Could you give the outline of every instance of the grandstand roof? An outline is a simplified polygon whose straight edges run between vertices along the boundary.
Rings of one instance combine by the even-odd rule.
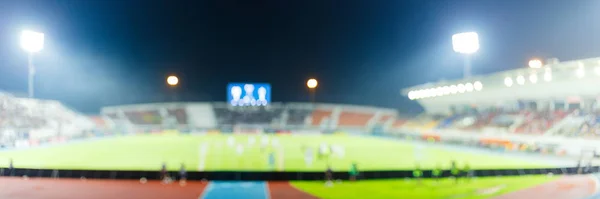
[[[448,111],[448,107],[455,105],[467,105],[490,106],[520,100],[542,101],[557,100],[566,100],[595,99],[600,91],[600,87],[593,85],[600,85],[600,58],[585,59],[561,62],[546,65],[539,69],[525,68],[503,71],[487,75],[474,76],[469,78],[447,81],[433,82],[402,89],[402,94],[419,102],[427,112],[436,112],[443,113]],[[481,84],[481,90],[475,90],[473,84]],[[467,91],[466,87],[471,87],[471,91]]]

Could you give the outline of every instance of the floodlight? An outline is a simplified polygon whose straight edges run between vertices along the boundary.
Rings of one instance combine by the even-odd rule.
[[[470,83],[466,83],[465,85],[465,88],[466,92],[471,92],[475,89],[472,87],[474,87],[472,83],[468,82]]]
[[[450,93],[452,94],[456,94],[458,91],[458,89],[456,85],[451,85],[450,88]]]
[[[533,73],[529,75],[529,78],[530,82],[534,84],[537,83],[538,79],[537,75],[534,73]]]
[[[447,95],[450,94],[450,88],[448,86],[444,86],[442,87],[443,93],[443,95]]]
[[[174,86],[178,85],[179,81],[178,77],[173,75],[169,76],[167,78],[167,84],[170,86]]]
[[[479,81],[477,81],[473,83],[473,86],[476,91],[478,91],[482,90],[483,86],[483,84]]]
[[[504,84],[508,87],[511,87],[513,84],[512,78],[508,77],[507,76],[504,80]]]
[[[415,95],[415,91],[409,91],[408,93],[408,97],[410,100],[414,100],[416,98]]]
[[[522,85],[525,83],[525,79],[522,75],[518,75],[520,76],[517,76],[516,80],[517,84]]]
[[[20,40],[21,46],[24,50],[30,53],[33,53],[38,52],[42,50],[44,45],[44,34],[42,33],[26,30],[21,32]]]
[[[436,95],[437,96],[443,96],[443,92],[442,87],[438,87],[435,89]]]
[[[457,89],[459,93],[464,93],[465,91],[465,85],[463,84],[458,84]]]
[[[576,72],[576,76],[579,78],[583,78],[585,75],[585,71],[583,67],[579,67],[575,72]]]
[[[311,88],[316,88],[318,85],[318,81],[315,79],[309,79],[307,82],[307,87],[313,89]]]
[[[548,70],[547,68],[544,74],[544,81],[548,82],[552,80],[552,74],[551,69],[548,68]]]
[[[542,63],[541,60],[537,59],[533,59],[529,61],[528,64],[530,68],[540,68],[542,67]]]
[[[479,43],[478,34],[475,32],[463,32],[465,33],[460,33],[452,35],[452,40],[453,50],[456,52],[463,54],[471,54],[477,52],[479,48]]]

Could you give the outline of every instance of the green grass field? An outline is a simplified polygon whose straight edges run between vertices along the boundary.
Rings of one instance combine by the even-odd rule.
[[[438,164],[448,169],[451,160],[456,160],[460,167],[467,162],[473,169],[490,168],[527,168],[548,166],[541,163],[503,155],[497,155],[451,150],[428,146],[419,146],[403,141],[344,135],[240,135],[217,134],[205,135],[147,134],[104,138],[99,140],[85,141],[26,149],[0,151],[0,166],[6,166],[12,157],[16,168],[79,169],[123,170],[158,170],[164,161],[170,170],[178,170],[181,164],[185,164],[186,168],[191,171],[238,170],[266,171],[271,169],[267,163],[269,151],[273,151],[276,158],[276,169],[290,171],[323,171],[329,164],[336,171],[348,170],[352,162],[356,162],[361,170],[413,169],[417,162],[424,169],[434,168]],[[307,166],[304,160],[305,154],[302,147],[311,147],[316,154],[316,148],[323,143],[343,149],[343,154],[333,155],[327,159],[318,160],[315,156],[313,165]],[[262,139],[269,139],[269,147],[265,150],[261,150]],[[244,152],[238,154],[238,145]],[[234,140],[235,144],[230,145],[230,140]]]
[[[322,182],[292,182],[293,186],[308,193],[323,199],[342,199],[363,198],[378,199],[401,198],[436,198],[477,199],[490,198],[534,186],[556,179],[558,177],[534,176],[525,176],[521,177],[499,177],[479,178],[468,181],[462,180],[457,183],[451,179],[443,179],[439,181],[428,179],[422,180],[420,183],[415,180],[375,180],[351,182],[345,181],[340,183],[336,183],[331,187],[324,186]],[[368,197],[365,197],[365,193],[368,193]]]

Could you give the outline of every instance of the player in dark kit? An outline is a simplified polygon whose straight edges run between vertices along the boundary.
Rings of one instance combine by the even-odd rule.
[[[332,186],[333,184],[333,172],[330,166],[328,164],[328,166],[325,172],[326,184],[328,186]]]
[[[187,176],[187,172],[185,168],[184,164],[181,164],[180,170],[179,172],[180,180],[179,182],[181,186],[187,185],[186,184]]]

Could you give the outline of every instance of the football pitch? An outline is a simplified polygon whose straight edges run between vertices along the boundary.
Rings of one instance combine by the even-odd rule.
[[[346,181],[337,183],[330,187],[324,186],[322,182],[292,182],[292,185],[299,189],[317,197],[327,199],[335,199],[366,198],[364,193],[368,193],[368,198],[378,199],[397,198],[447,198],[476,199],[491,198],[516,191],[532,187],[557,179],[556,177],[539,176],[530,176],[492,177],[469,179],[471,180],[462,179],[457,182],[452,179],[442,179],[438,181],[431,179],[425,179],[421,181],[413,180],[375,180],[351,182]]]
[[[255,135],[221,134],[188,135],[180,134],[145,134],[139,135],[118,136],[24,149],[0,150],[0,167],[7,167],[11,158],[15,168],[69,169],[122,170],[139,170],[158,171],[164,162],[169,170],[177,171],[183,163],[188,171],[323,171],[329,165],[335,171],[347,171],[352,163],[356,163],[360,170],[413,170],[417,164],[423,169],[431,169],[439,166],[449,169],[451,161],[456,161],[461,168],[466,163],[473,169],[516,168],[530,168],[551,166],[546,163],[528,160],[522,157],[513,157],[509,155],[482,153],[441,148],[434,144],[416,144],[404,141],[362,136],[340,135]],[[317,153],[321,145],[332,150],[321,158]]]

